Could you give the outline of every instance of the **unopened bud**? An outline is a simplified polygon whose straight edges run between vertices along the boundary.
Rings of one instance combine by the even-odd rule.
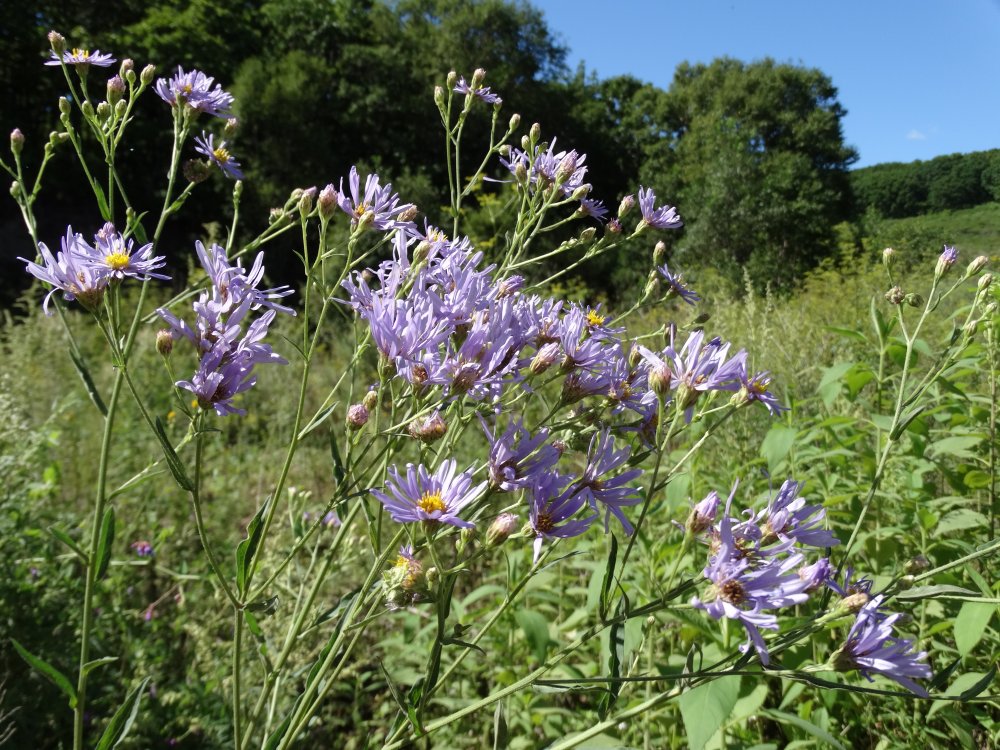
[[[182,164],[182,172],[184,176],[190,183],[197,184],[207,180],[211,173],[211,166],[204,161],[199,159],[189,159]]]
[[[412,204],[406,208],[398,215],[397,220],[401,222],[412,222],[417,216],[419,212],[418,208]]]
[[[499,156],[506,160],[510,160],[511,156],[511,146],[508,144],[503,144],[498,151]]]
[[[281,208],[274,207],[270,209],[268,220],[269,224],[275,224],[284,221],[287,217],[287,213]]]
[[[440,575],[438,568],[434,566],[431,567],[426,570],[426,582],[429,587],[434,587],[439,579]]]
[[[454,88],[458,78],[457,74],[454,70],[450,70],[446,77],[446,85],[449,89]]]
[[[375,220],[375,213],[371,210],[366,210],[356,221],[356,231],[361,232],[366,230],[371,226],[372,226]]]
[[[236,117],[229,117],[226,122],[223,129],[223,135],[227,138],[233,138],[238,131],[239,121]]]
[[[303,192],[299,199],[298,208],[300,216],[304,218],[307,217],[312,210],[313,206],[313,199],[316,193],[316,188],[311,188],[313,189],[303,191]]]
[[[10,195],[16,199],[20,193],[21,187],[19,182],[15,180],[10,184],[9,191]]]
[[[531,145],[529,136],[524,134],[521,138],[521,146],[522,150],[526,151],[530,150]]]
[[[317,204],[320,217],[324,220],[328,220],[336,212],[338,193],[331,183],[329,184],[320,191]]]
[[[588,183],[584,183],[574,190],[574,191],[571,195],[571,200],[580,200],[586,197],[590,192],[592,188],[592,185]]]
[[[426,240],[422,240],[414,249],[412,261],[414,265],[422,265],[428,258],[433,245]]]
[[[25,138],[21,130],[16,128],[10,133],[10,148],[13,154],[17,157],[22,151]]]
[[[980,277],[978,281],[977,286],[978,290],[983,291],[987,289],[991,284],[993,280],[993,276],[991,273],[987,272]]]
[[[648,375],[648,382],[651,389],[659,396],[665,396],[669,394],[673,374],[668,366],[664,363],[650,367]]]
[[[140,74],[140,80],[143,85],[149,85],[153,80],[156,70],[155,66],[151,64],[147,64],[142,70]]]
[[[156,351],[163,357],[169,356],[172,352],[174,339],[171,330],[167,329],[162,329],[157,332],[155,342]]]
[[[892,247],[886,247],[882,253],[882,264],[888,269],[892,268],[896,261],[897,253]]]
[[[996,315],[1000,307],[996,302],[990,302],[986,307],[984,311],[986,315],[991,317]]]
[[[66,48],[65,37],[53,30],[48,33],[48,38],[51,48],[56,54],[61,56]]]
[[[361,428],[368,422],[369,416],[369,411],[363,403],[358,403],[350,406],[347,413],[346,421],[348,429],[357,430]]]
[[[69,134],[64,132],[51,131],[49,138],[49,142],[53,147],[65,142],[69,139]]]
[[[122,99],[125,91],[125,83],[119,74],[109,79],[106,86],[106,96],[107,100],[112,106]]]
[[[521,160],[515,165],[514,175],[517,182],[523,185],[527,183],[528,179],[528,174],[526,165]]]
[[[411,421],[408,427],[408,431],[410,435],[424,443],[429,444],[435,442],[444,436],[447,432],[448,426],[436,409],[431,415],[421,418],[419,417]]]
[[[924,572],[930,568],[930,562],[924,555],[918,555],[906,561],[904,565],[904,572],[907,574],[916,574]]]
[[[58,101],[58,106],[59,110],[62,115],[68,115],[71,110],[71,104],[67,97],[60,97]]]
[[[521,121],[521,117],[518,113],[514,113],[511,117],[509,121],[509,131],[512,132],[518,128]]]
[[[560,161],[556,169],[555,175],[557,184],[560,184],[573,175],[576,170],[578,156],[575,150],[570,150]]]
[[[905,292],[898,286],[894,286],[884,295],[886,300],[893,305],[901,305],[906,296]]]
[[[935,269],[935,274],[936,278],[941,278],[951,267],[956,261],[958,256],[958,252],[956,248],[952,246],[945,245],[943,250],[938,259]]]
[[[376,390],[368,390],[362,399],[362,403],[369,412],[374,409],[375,409],[378,404],[378,394]]]
[[[653,254],[653,260],[654,266],[662,265],[666,259],[666,246],[664,242],[658,241],[654,247]]]
[[[618,220],[613,218],[608,221],[606,228],[607,232],[611,234],[620,234],[622,230],[622,226]]]
[[[593,227],[587,227],[580,233],[579,240],[582,242],[590,242],[595,238],[596,234],[596,229]]]
[[[541,128],[539,123],[535,122],[530,128],[529,133],[530,142],[533,144],[539,140],[540,136]]]
[[[124,79],[129,83],[127,84],[134,86],[137,79],[137,75],[133,68],[125,71],[122,75]]]
[[[130,71],[134,70],[134,61],[130,58],[124,58],[121,63],[119,75],[124,78],[126,74]]]
[[[93,106],[90,101],[85,101],[81,105],[81,110],[84,116],[88,119],[94,119],[95,113]]]
[[[243,180],[235,180],[233,188],[233,195],[235,200],[238,201],[241,199],[244,187],[244,183]]]
[[[115,116],[119,119],[123,118],[127,110],[127,105],[126,100],[122,99],[115,104],[114,109]]]
[[[512,513],[503,513],[493,520],[486,533],[486,547],[494,547],[504,543],[514,532],[518,526],[519,520],[517,516]]]
[[[918,293],[910,293],[905,295],[903,302],[907,305],[914,308],[918,308],[924,306],[924,298]]]
[[[97,120],[101,122],[106,122],[111,116],[113,110],[110,104],[106,101],[102,101],[98,105],[95,112]]]
[[[484,80],[486,75],[485,70],[481,68],[477,68],[474,72],[471,81],[471,88],[475,90],[480,88]]]
[[[970,338],[974,337],[978,330],[979,320],[973,319],[964,324],[963,331],[966,336]]]
[[[559,353],[559,344],[556,342],[550,342],[542,346],[537,352],[530,364],[530,370],[534,375],[539,375],[546,371],[557,360]]]
[[[854,613],[858,612],[869,602],[871,598],[869,594],[861,591],[843,597],[837,605],[837,609],[845,612]]]
[[[439,108],[443,109],[445,105],[445,93],[444,89],[440,86],[435,86],[433,93],[433,99],[435,103]]]
[[[624,197],[621,201],[618,210],[618,218],[621,219],[631,211],[635,204],[635,200],[634,195],[630,194]]]

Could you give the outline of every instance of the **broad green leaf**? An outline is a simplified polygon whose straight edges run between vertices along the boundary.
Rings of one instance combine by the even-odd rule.
[[[966,436],[950,436],[934,442],[930,446],[930,451],[935,455],[947,454],[955,456],[969,458],[975,455],[969,450],[982,442],[982,437],[968,435]]]
[[[814,724],[794,714],[784,712],[771,709],[764,709],[761,714],[767,716],[777,722],[794,726],[840,750],[848,750],[845,746],[832,735]]]
[[[678,700],[690,750],[701,750],[712,737],[723,725],[737,703],[740,687],[740,677],[722,677],[683,693]]]
[[[550,639],[547,618],[539,612],[528,610],[520,610],[515,614],[515,619],[522,630],[527,640],[537,662],[544,663]]]
[[[142,696],[150,679],[146,677],[127,696],[124,702],[116,711],[96,746],[96,750],[111,750],[119,746],[126,737],[132,726],[137,715]]]
[[[968,472],[963,476],[963,482],[968,489],[984,489],[990,487],[992,481],[990,476],[987,472],[976,469]]]
[[[834,401],[839,394],[842,386],[841,379],[844,374],[855,365],[851,362],[840,362],[824,370],[817,392],[827,407],[831,406]]]
[[[968,655],[981,639],[990,620],[996,610],[996,606],[992,604],[984,604],[973,602],[965,602],[961,608],[954,624],[954,634],[957,651],[963,656]]]
[[[989,526],[989,520],[982,514],[971,509],[963,508],[947,513],[940,521],[938,525],[937,530],[942,533],[972,528],[977,529],[987,529]]]
[[[166,433],[166,431],[161,419],[156,416],[155,423],[155,429],[156,435],[160,442],[168,466],[175,480],[181,488],[189,492],[194,491],[194,485],[188,477],[186,473],[183,465],[176,453]]]
[[[978,592],[953,585],[941,584],[942,585],[922,586],[898,593],[895,598],[906,601],[913,601],[940,597],[953,596],[976,596]]]
[[[767,462],[769,471],[774,473],[789,453],[797,435],[797,430],[780,424],[773,424],[762,442],[760,452]]]
[[[239,543],[236,549],[236,574],[237,588],[241,595],[245,593],[248,572],[251,567],[261,540],[261,536],[263,532],[263,520],[271,499],[268,497],[254,516],[247,528],[247,537]]]
[[[33,668],[39,672],[59,688],[68,697],[70,708],[75,708],[77,701],[75,690],[68,678],[57,669],[46,661],[30,653],[16,640],[12,638],[11,642],[18,654]]]
[[[115,515],[113,506],[108,506],[105,510],[101,523],[94,563],[96,567],[96,580],[101,580],[106,573],[111,557],[115,534]]]

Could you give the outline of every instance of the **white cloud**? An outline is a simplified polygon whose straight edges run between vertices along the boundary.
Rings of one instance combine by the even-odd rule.
[[[912,129],[904,136],[909,140],[919,141],[927,139],[927,135],[924,133],[916,129]]]

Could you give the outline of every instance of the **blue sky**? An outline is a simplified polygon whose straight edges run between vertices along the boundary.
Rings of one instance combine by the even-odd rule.
[[[765,57],[821,69],[839,90],[838,100],[849,111],[844,121],[845,140],[859,151],[858,167],[883,162],[934,158],[939,155],[1000,147],[1000,0],[842,0],[838,2],[801,0],[532,0],[562,43],[570,49],[569,62],[574,67],[580,62],[603,78],[627,73],[667,89],[678,62],[707,62],[724,55],[747,61]]]

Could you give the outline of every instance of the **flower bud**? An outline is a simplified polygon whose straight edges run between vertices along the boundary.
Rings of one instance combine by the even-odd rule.
[[[573,175],[576,170],[578,155],[575,150],[570,150],[560,161],[556,168],[555,175],[557,184],[560,184]]]
[[[81,110],[84,116],[88,119],[94,119],[95,113],[92,103],[88,101],[84,101],[81,105]]]
[[[592,185],[588,183],[584,183],[574,190],[574,191],[571,195],[571,200],[580,200],[588,196],[592,188]]]
[[[69,133],[64,132],[51,131],[49,138],[49,142],[53,147],[63,143],[69,139]]]
[[[956,261],[958,256],[958,252],[956,248],[952,246],[945,245],[943,250],[938,259],[935,269],[935,278],[941,278],[947,272]]]
[[[426,444],[434,443],[446,434],[448,428],[446,423],[441,416],[439,412],[436,410],[429,416],[412,420],[408,427],[408,431],[411,436]]]
[[[312,187],[312,189],[304,191],[301,195],[298,202],[298,208],[300,216],[303,218],[307,217],[312,210],[313,206],[313,199],[316,193],[316,189]]]
[[[433,99],[435,103],[439,109],[443,109],[445,105],[445,93],[444,89],[440,86],[435,86],[433,93]]]
[[[120,119],[123,118],[127,110],[127,105],[126,101],[122,98],[114,107],[114,111],[116,118]]]
[[[287,214],[283,208],[274,207],[270,209],[268,219],[269,225],[271,225],[282,222],[287,219]]]
[[[368,421],[369,417],[369,412],[366,406],[362,403],[358,403],[350,406],[347,413],[346,422],[348,429],[353,430],[361,429]]]
[[[48,38],[51,48],[56,54],[61,56],[66,48],[65,37],[53,30],[48,33]]]
[[[66,115],[70,114],[71,110],[71,103],[65,96],[59,98],[58,102],[58,106],[59,110],[62,115]]]
[[[106,87],[106,96],[107,100],[112,106],[122,99],[125,91],[125,84],[123,80],[118,74],[108,80]]]
[[[622,230],[622,226],[618,220],[612,217],[608,222],[606,229],[610,234],[620,234]]]
[[[654,266],[662,265],[666,259],[666,246],[662,241],[658,241],[654,247],[653,254],[653,262]]]
[[[458,78],[456,71],[450,70],[446,77],[446,85],[448,89],[454,88]]]
[[[905,295],[903,302],[907,305],[914,308],[918,308],[924,306],[924,298],[918,293],[910,293]]]
[[[669,394],[673,373],[665,363],[650,367],[648,374],[648,382],[651,389],[659,396],[665,396]]]
[[[991,284],[993,280],[993,276],[991,273],[987,272],[980,277],[977,284],[978,291],[983,291],[987,289]]]
[[[320,217],[324,220],[329,220],[333,215],[337,207],[337,199],[338,195],[336,190],[331,183],[329,184],[320,191],[317,204]]]
[[[882,253],[882,262],[885,268],[891,269],[895,263],[897,254],[893,248],[887,246]]]
[[[530,139],[528,135],[523,135],[521,138],[521,144],[522,150],[526,151],[530,150],[531,145],[530,143]]]
[[[930,567],[930,562],[924,555],[918,555],[906,561],[904,565],[904,572],[909,575],[921,573],[929,569]]]
[[[587,227],[580,233],[579,240],[582,242],[591,242],[595,238],[596,234],[596,229],[593,227]]]
[[[362,399],[362,403],[369,412],[377,407],[378,403],[378,395],[377,391],[373,389],[366,392]]]
[[[521,160],[515,165],[514,175],[517,182],[523,185],[527,183],[528,179],[528,174],[526,165]]]
[[[966,277],[970,277],[983,269],[988,262],[988,258],[985,256],[978,256],[968,264],[966,271]]]
[[[510,160],[511,156],[511,146],[508,144],[504,144],[500,146],[498,152],[499,156],[506,160]]]
[[[531,362],[529,368],[532,373],[536,375],[542,374],[555,362],[558,357],[560,349],[558,342],[550,342],[542,346],[537,352]]]
[[[98,105],[95,113],[97,120],[103,123],[110,119],[113,110],[110,104],[106,101],[102,101]]]
[[[514,532],[518,526],[519,520],[515,514],[511,513],[503,513],[494,519],[494,520],[488,528],[486,534],[486,547],[494,547],[504,543]]]
[[[837,610],[853,614],[858,612],[872,599],[868,593],[859,591],[851,594],[841,599],[836,606]]]
[[[413,265],[421,265],[425,263],[428,258],[433,245],[426,240],[421,240],[413,251],[412,261]]]
[[[122,73],[123,78],[127,81],[130,86],[134,86],[136,82],[137,78],[136,72],[132,69],[128,69]]]
[[[474,90],[481,88],[483,82],[486,74],[484,69],[478,67],[474,72],[472,77],[470,86]]]
[[[621,201],[618,210],[618,218],[621,219],[631,211],[635,204],[635,200],[634,195],[630,194],[624,197]]]
[[[174,339],[172,331],[168,329],[162,329],[157,332],[155,342],[156,351],[163,357],[169,356],[172,352]]]
[[[532,144],[537,143],[540,137],[541,128],[539,123],[536,122],[531,125],[529,132],[529,139]]]
[[[20,193],[21,187],[20,183],[16,180],[11,183],[9,189],[9,193],[13,198],[17,199]]]
[[[401,222],[411,222],[415,219],[419,212],[418,208],[414,205],[411,205],[407,208],[406,208],[398,215],[397,220]]]
[[[973,319],[964,324],[963,331],[966,336],[970,338],[974,337],[978,330],[979,320]]]
[[[22,151],[25,138],[22,132],[17,127],[10,133],[10,148],[15,157],[19,155]]]
[[[140,80],[143,85],[149,85],[153,80],[156,70],[155,66],[151,64],[147,64],[142,70],[140,74]]]
[[[997,314],[998,310],[1000,310],[1000,306],[995,302],[990,302],[986,307],[984,311],[986,315],[991,317]]]
[[[511,117],[509,121],[509,131],[512,132],[518,128],[520,124],[521,117],[518,113],[514,113]]]
[[[124,58],[121,63],[119,75],[124,78],[128,72],[134,70],[134,61],[130,58]]]
[[[904,291],[898,286],[895,286],[885,293],[885,298],[891,305],[901,305],[906,296]]]
[[[905,575],[896,581],[896,586],[897,590],[905,591],[911,589],[914,585],[916,581],[915,577],[912,575]]]
[[[211,173],[211,166],[203,160],[197,159],[188,159],[182,165],[182,172],[184,176],[190,183],[197,184],[207,180]]]

